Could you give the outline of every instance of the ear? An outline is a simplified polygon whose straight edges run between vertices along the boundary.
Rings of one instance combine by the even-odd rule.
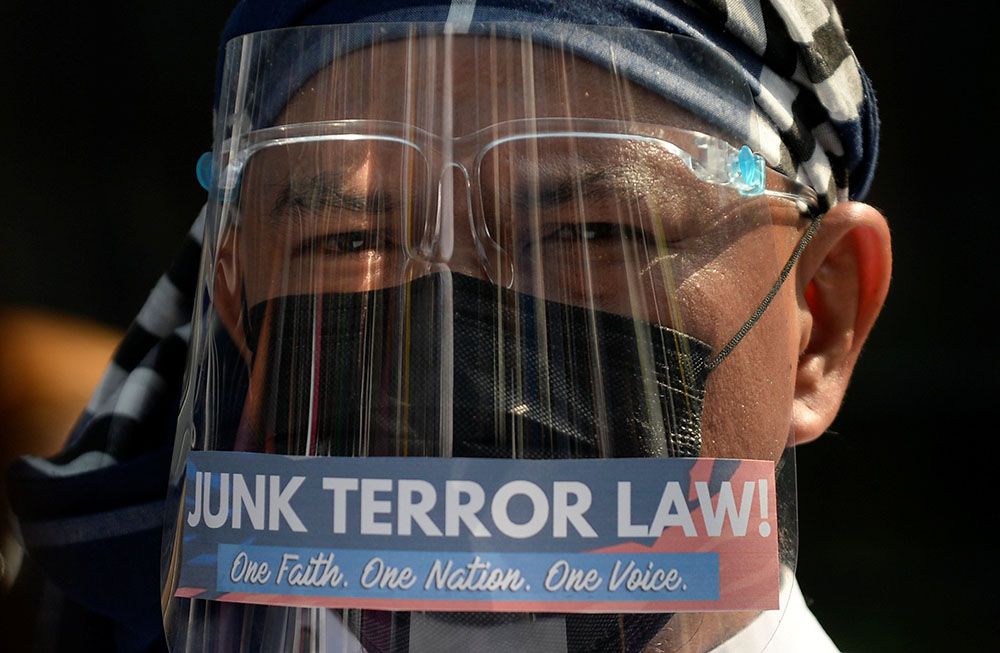
[[[215,278],[213,303],[218,314],[232,340],[236,345],[245,361],[251,361],[251,354],[247,345],[242,322],[243,318],[244,284],[239,248],[239,233],[237,228],[230,227],[221,236],[215,266]]]
[[[872,206],[852,202],[835,205],[826,215],[799,261],[796,288],[798,295],[800,338],[793,415],[795,444],[801,444],[819,437],[831,424],[839,409],[860,351],[882,307],[888,289],[891,272],[891,249],[889,228],[884,217]]]

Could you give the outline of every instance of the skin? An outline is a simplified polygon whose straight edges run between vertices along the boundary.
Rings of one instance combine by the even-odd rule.
[[[828,428],[839,408],[855,362],[886,296],[891,268],[890,237],[885,219],[872,207],[857,203],[835,204],[762,319],[708,379],[703,416],[703,456],[777,460],[786,447],[816,439]],[[599,66],[537,46],[522,51],[513,41],[495,40],[487,44],[458,36],[452,40],[394,41],[347,55],[340,65],[321,71],[293,97],[275,124],[354,118],[407,122],[447,138],[467,135],[502,121],[532,116],[575,116],[623,119],[707,131],[706,125],[651,92],[616,79]],[[625,274],[611,266],[584,271],[585,284],[531,284],[518,277],[514,289],[668,325],[708,342],[716,353],[743,324],[769,290],[810,223],[786,201],[735,209],[732,198],[665,163],[646,172],[676,179],[662,212],[673,215],[694,202],[712,207],[708,213],[721,217],[717,228],[674,244],[665,253],[634,260]],[[223,232],[219,251],[216,298],[222,318],[249,361],[240,323],[244,298],[250,304],[297,292],[357,291],[397,285],[409,277],[435,268],[487,279],[494,260],[478,251],[465,193],[448,191],[451,182],[461,189],[461,175],[448,171],[442,178],[444,220],[438,245],[405,267],[397,247],[369,247],[350,255],[299,256],[319,263],[285,265],[286,253],[301,251],[303,241],[317,238],[317,227],[276,230],[268,220],[248,220]],[[751,618],[752,614],[678,614],[649,650],[704,651]],[[244,186],[265,189],[245,196],[240,207],[245,216],[272,214],[289,165],[280,150],[258,155],[245,173]],[[368,159],[354,167],[341,189],[369,188],[385,168]],[[344,224],[330,219],[318,227],[325,246]],[[374,219],[387,231],[392,220],[369,217],[350,229],[363,233]],[[431,62],[450,58],[453,72],[450,78]],[[527,88],[523,81],[529,70],[539,82]],[[420,63],[408,71],[404,61],[416,54]],[[556,213],[552,221],[571,222],[570,213]],[[780,188],[781,180],[771,174],[767,185]],[[531,269],[528,262],[514,261],[514,269]]]

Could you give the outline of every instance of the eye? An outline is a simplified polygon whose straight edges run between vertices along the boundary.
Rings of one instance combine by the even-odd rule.
[[[543,227],[542,234],[542,242],[548,244],[567,244],[579,242],[586,242],[590,244],[606,244],[624,241],[631,241],[645,238],[645,232],[630,225],[613,222],[587,222],[585,223],[561,223]]]
[[[305,240],[297,247],[297,254],[310,254],[322,256],[344,256],[358,254],[369,251],[386,250],[391,244],[385,234],[374,230],[359,230],[342,232],[321,234]]]

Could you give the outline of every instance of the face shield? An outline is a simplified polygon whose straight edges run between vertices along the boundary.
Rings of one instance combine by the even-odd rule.
[[[687,38],[642,31],[535,24],[474,26],[459,35],[446,25],[366,25],[300,28],[247,35],[229,43],[213,155],[200,166],[210,198],[192,347],[175,449],[163,558],[165,631],[173,650],[439,651],[444,650],[584,651],[712,648],[767,611],[777,611],[795,560],[794,462],[790,444],[797,338],[795,287],[783,283],[818,222],[815,194],[764,163],[751,93],[723,56]]]

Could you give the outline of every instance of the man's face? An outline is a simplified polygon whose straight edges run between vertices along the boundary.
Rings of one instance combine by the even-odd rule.
[[[285,295],[359,292],[396,286],[413,277],[442,269],[497,282],[533,296],[668,326],[710,344],[717,354],[761,304],[808,224],[788,201],[745,198],[696,179],[671,153],[630,140],[524,140],[475,158],[489,134],[452,152],[421,153],[430,163],[414,165],[414,151],[391,141],[266,149],[252,158],[243,175],[237,264],[248,307]],[[418,42],[416,59],[412,41],[391,42],[352,53],[314,76],[288,103],[276,125],[356,119],[402,123],[444,137],[443,144],[508,121],[551,117],[604,118],[710,132],[708,126],[653,93],[627,82],[595,64],[539,46],[456,37],[446,49],[443,38]],[[708,378],[703,415],[702,456],[777,460],[788,443],[800,339],[794,278],[789,280],[748,335]],[[467,159],[479,168],[446,166],[452,160]]]

